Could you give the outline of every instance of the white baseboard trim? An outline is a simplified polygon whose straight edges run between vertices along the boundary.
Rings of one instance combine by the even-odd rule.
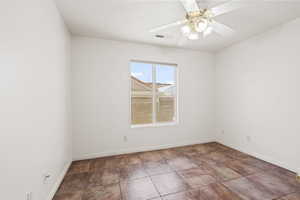
[[[64,167],[62,171],[58,177],[57,178],[48,196],[46,200],[52,200],[59,187],[65,176],[72,162],[73,161],[71,161],[67,163]]]
[[[298,167],[295,167],[289,164],[278,160],[271,157],[260,154],[256,152],[251,152],[241,148],[237,147],[233,145],[227,144],[220,141],[217,141],[217,142],[227,146],[233,148],[242,152],[250,155],[262,160],[270,163],[275,165],[286,169],[290,171],[294,172],[299,175],[300,173],[299,169],[296,168]]]
[[[73,159],[74,161],[79,160],[83,160],[96,158],[108,156],[118,155],[132,153],[147,151],[157,150],[170,148],[183,146],[190,145],[199,144],[203,143],[214,142],[214,140],[209,140],[205,141],[201,140],[202,141],[189,141],[171,144],[160,145],[152,146],[144,146],[133,148],[129,148],[112,151],[108,151],[96,153],[86,154],[74,157]]]

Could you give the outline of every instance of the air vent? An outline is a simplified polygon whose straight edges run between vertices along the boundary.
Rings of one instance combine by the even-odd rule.
[[[157,38],[165,38],[165,36],[164,35],[160,35],[158,34],[154,36]]]

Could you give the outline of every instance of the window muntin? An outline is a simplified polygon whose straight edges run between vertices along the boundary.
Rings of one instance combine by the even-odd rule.
[[[131,125],[152,125],[164,123],[176,122],[177,118],[177,108],[176,110],[177,102],[177,67],[174,65],[160,64],[140,62],[131,62],[130,68],[131,88]]]

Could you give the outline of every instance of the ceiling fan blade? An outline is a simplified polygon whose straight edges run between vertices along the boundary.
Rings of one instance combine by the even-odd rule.
[[[213,6],[214,1],[208,0],[197,0],[198,6],[200,9],[208,9]]]
[[[157,32],[162,30],[167,29],[172,27],[181,25],[187,22],[187,21],[185,18],[184,20],[180,20],[169,24],[164,25],[151,29],[150,32]]]
[[[205,38],[212,33],[213,29],[213,27],[212,26],[208,27],[204,32],[203,30],[203,38]]]
[[[235,31],[229,27],[221,23],[217,22],[213,20],[211,24],[211,26],[215,32],[223,36],[229,37],[230,36],[234,35]]]
[[[210,8],[211,13],[212,11],[213,16],[218,16],[232,11],[243,7],[247,6],[248,4],[244,2],[231,0],[231,1],[225,3],[212,8]]]
[[[180,0],[180,1],[185,9],[187,13],[188,12],[197,11],[199,10],[199,7],[196,0]]]

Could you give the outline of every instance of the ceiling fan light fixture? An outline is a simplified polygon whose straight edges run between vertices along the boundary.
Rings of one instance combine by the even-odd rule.
[[[198,32],[202,32],[206,30],[208,26],[208,24],[207,20],[204,20],[204,19],[200,21],[196,27],[196,31]]]
[[[232,0],[226,3],[221,4],[214,7],[201,9],[196,2],[199,0],[180,0],[186,12],[185,18],[177,21],[154,28],[149,31],[152,33],[159,32],[159,31],[173,27],[182,26],[180,28],[183,36],[190,40],[195,40],[200,39],[201,35],[204,38],[211,34],[213,32],[220,34],[222,36],[228,37],[234,35],[234,30],[224,24],[218,22],[213,19],[220,15],[221,15],[235,10],[243,6],[236,6],[236,2]]]
[[[192,32],[188,35],[188,39],[191,40],[195,40],[199,39],[199,34],[196,32]]]
[[[189,35],[191,32],[191,28],[187,25],[183,26],[182,25],[181,30],[183,35]]]

